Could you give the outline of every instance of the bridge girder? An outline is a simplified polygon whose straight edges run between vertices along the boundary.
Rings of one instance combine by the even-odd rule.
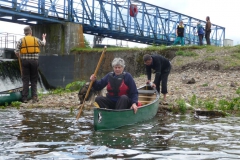
[[[201,22],[203,26],[207,23],[205,21],[151,4],[136,0],[133,1],[129,0],[83,0],[6,0],[0,0],[0,20],[22,24],[27,24],[31,25],[35,24],[58,23],[71,22],[83,24],[83,29],[84,33],[95,35],[101,35],[101,36],[130,41],[147,44],[154,44],[158,45],[162,44],[169,45],[173,42],[176,37],[175,33],[177,25],[180,20],[183,20],[185,27],[185,40],[187,44],[198,44],[198,39],[196,33],[196,26],[197,22]],[[222,46],[225,35],[225,28],[216,24],[212,24],[212,28],[211,39],[213,45]],[[130,5],[133,3],[138,6],[138,13],[136,17],[130,17],[129,12]]]

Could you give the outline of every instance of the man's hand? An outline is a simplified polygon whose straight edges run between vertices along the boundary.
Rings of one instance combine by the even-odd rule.
[[[153,82],[152,84],[152,87],[155,88],[156,88],[156,86]]]
[[[146,84],[150,84],[151,82],[151,80],[147,80]]]
[[[19,59],[19,52],[15,52],[15,54]]]
[[[90,77],[90,80],[94,82],[95,80],[96,82],[96,77],[93,73]]]
[[[43,32],[42,37],[44,39],[45,39],[47,34],[46,33],[44,34]]]
[[[136,104],[137,103],[133,103],[131,107],[132,110],[133,108],[135,115],[137,112],[138,108]]]

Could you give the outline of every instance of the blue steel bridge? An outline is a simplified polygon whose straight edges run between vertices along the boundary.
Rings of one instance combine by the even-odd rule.
[[[84,33],[97,36],[129,41],[146,44],[167,45],[171,45],[176,37],[176,28],[180,20],[183,20],[185,27],[185,44],[190,45],[198,44],[198,37],[196,34],[196,25],[199,20],[204,27],[205,25],[205,19],[199,19],[154,5],[136,0],[0,0],[0,20],[15,23],[32,25],[37,24],[60,23],[70,22],[82,24]],[[225,28],[216,24],[212,24],[211,41],[212,44],[218,46],[222,46],[225,38]],[[138,13],[136,17],[131,17],[129,11],[131,3],[137,5]]]

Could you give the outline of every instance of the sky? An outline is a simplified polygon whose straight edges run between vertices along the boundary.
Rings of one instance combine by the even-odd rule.
[[[210,16],[211,21],[212,23],[220,26],[225,27],[225,39],[232,39],[235,45],[240,43],[240,30],[239,32],[240,24],[240,11],[239,6],[240,0],[228,0],[230,1],[224,0],[142,0],[142,1],[164,8],[184,14],[205,21],[206,16]],[[13,23],[9,23],[0,21],[0,33],[5,32],[17,34],[23,34],[23,29],[26,25],[20,25]],[[129,42],[122,41],[122,46],[137,47],[143,47],[145,46],[140,44]],[[105,38],[103,42],[105,44],[115,44],[121,42],[111,39]],[[93,36],[85,35],[88,41],[92,44]]]

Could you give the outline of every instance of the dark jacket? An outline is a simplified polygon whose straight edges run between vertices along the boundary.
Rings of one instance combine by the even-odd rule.
[[[149,66],[146,65],[146,71],[148,79],[149,80],[151,80],[151,76],[152,72],[151,69],[154,69],[156,73],[155,76],[154,83],[156,84],[160,79],[160,77],[161,73],[168,72],[170,71],[171,67],[170,61],[162,56],[158,55],[151,55],[152,59],[153,60],[151,65]]]
[[[184,37],[184,26],[182,26],[178,25],[177,29],[178,37]]]
[[[138,100],[138,93],[136,85],[133,78],[131,74],[127,72],[125,72],[124,79],[124,83],[129,87],[129,91],[127,95],[131,100],[133,105],[134,102],[135,103],[137,104]],[[101,79],[96,81],[93,83],[93,87],[96,91],[100,91],[101,90],[105,87],[106,87],[109,81],[109,77],[112,72],[110,72]],[[112,100],[115,101],[117,101],[118,97],[112,97],[107,94],[107,97]],[[114,77],[114,74],[113,75]]]
[[[207,32],[211,32],[211,22],[209,21],[207,21],[205,28],[206,33]]]

